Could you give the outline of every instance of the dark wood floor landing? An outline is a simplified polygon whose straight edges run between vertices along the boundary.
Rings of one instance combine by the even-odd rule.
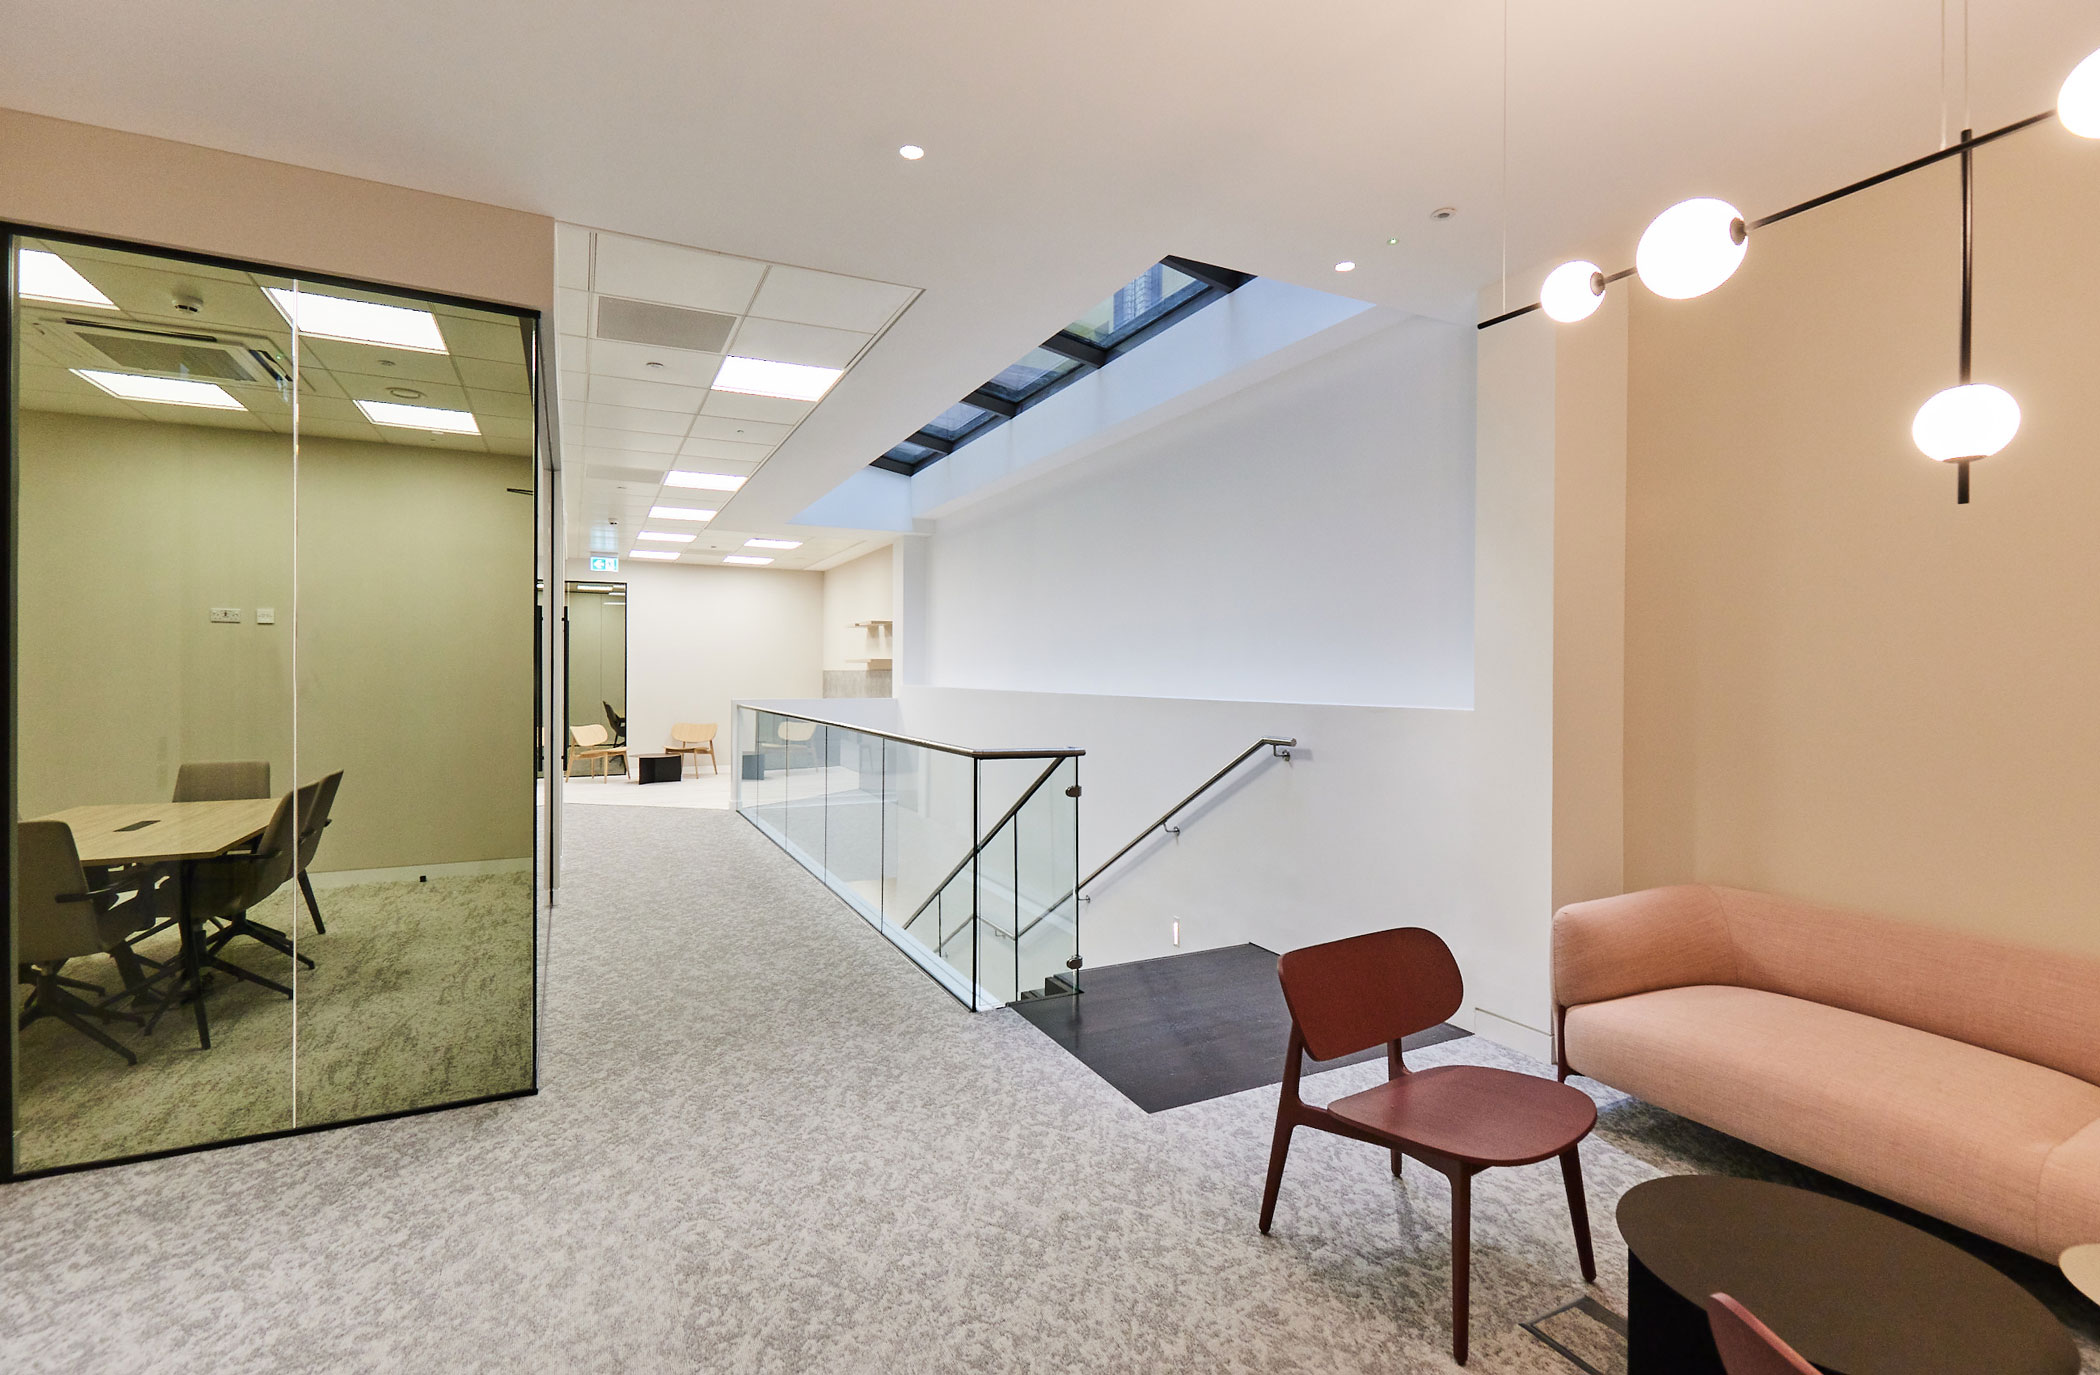
[[[1016,1010],[1149,1114],[1280,1082],[1290,1022],[1276,974],[1277,953],[1248,944],[1084,971],[1081,996],[1037,1000],[1018,1005]],[[1408,1050],[1470,1034],[1446,1023],[1405,1041]],[[1382,1047],[1331,1062],[1307,1062],[1309,1072],[1383,1057]]]

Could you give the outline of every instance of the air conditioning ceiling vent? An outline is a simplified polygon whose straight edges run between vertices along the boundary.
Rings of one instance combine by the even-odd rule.
[[[708,311],[609,297],[598,298],[596,338],[711,353],[720,353],[726,346],[737,318]]]
[[[210,335],[100,326],[91,322],[66,320],[76,339],[97,355],[125,371],[163,376],[278,387],[287,381],[290,373],[259,343]]]

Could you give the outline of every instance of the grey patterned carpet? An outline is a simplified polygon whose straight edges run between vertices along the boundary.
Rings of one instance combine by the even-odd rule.
[[[1253,1228],[1275,1099],[1268,1088],[1148,1116],[1013,1013],[970,1015],[733,813],[640,807],[572,810],[538,1097],[0,1189],[0,1366],[10,1371],[1320,1372],[1448,1372],[1446,1190],[1424,1170],[1396,1185],[1377,1151],[1301,1133],[1270,1238]],[[1517,1326],[1582,1294],[1556,1169],[1487,1174],[1477,1183],[1473,1371],[1568,1375],[1575,1369]],[[1733,1144],[1621,1099],[1584,1152],[1606,1304],[1623,1310],[1625,1257],[1610,1222],[1613,1199],[1629,1185]],[[1423,1050],[1414,1061],[1481,1060],[1539,1070],[1479,1037]],[[1327,1097],[1375,1080],[1380,1067],[1363,1064],[1307,1081]]]

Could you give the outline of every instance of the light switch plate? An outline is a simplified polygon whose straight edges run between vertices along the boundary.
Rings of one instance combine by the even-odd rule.
[[[238,624],[242,620],[239,607],[212,607],[209,614],[209,622],[215,624]]]
[[[275,623],[274,607],[257,607],[255,620],[257,625],[270,625]]]

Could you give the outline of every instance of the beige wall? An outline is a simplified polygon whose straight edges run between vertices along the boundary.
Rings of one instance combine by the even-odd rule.
[[[28,225],[91,234],[485,300],[552,312],[554,223],[549,217],[98,127],[0,109],[0,216]]]
[[[866,629],[855,628],[855,622],[893,619],[895,562],[892,547],[886,547],[823,572],[823,668],[830,670],[862,670],[867,663],[852,661],[894,655],[894,633],[875,645]]]
[[[2093,437],[2100,432],[2100,261],[2089,251],[2100,214],[2100,158],[2051,123],[1978,152],[1976,376],[2011,389],[2026,417],[2013,447],[1975,469],[1974,504],[1954,504],[1954,473],[1919,456],[1908,435],[1918,404],[1954,379],[1958,296],[1957,179],[1951,162],[1758,233],[1739,276],[1708,298],[1676,304],[1636,291],[1630,357],[1626,692],[1626,863],[1630,887],[1690,879],[1745,885],[2068,949],[2100,951],[2100,471]]]
[[[301,783],[341,768],[346,776],[316,871],[514,859],[531,854],[533,500],[505,489],[530,485],[530,459],[314,438],[301,441],[297,476],[297,617],[294,621],[294,490],[288,437],[198,426],[28,412],[20,414],[19,804],[27,817],[78,804],[166,799],[183,759],[269,758],[277,791],[294,781],[293,634],[297,632],[296,776]],[[212,606],[241,607],[239,625],[210,624]],[[274,609],[276,625],[256,624],[257,607]]]

